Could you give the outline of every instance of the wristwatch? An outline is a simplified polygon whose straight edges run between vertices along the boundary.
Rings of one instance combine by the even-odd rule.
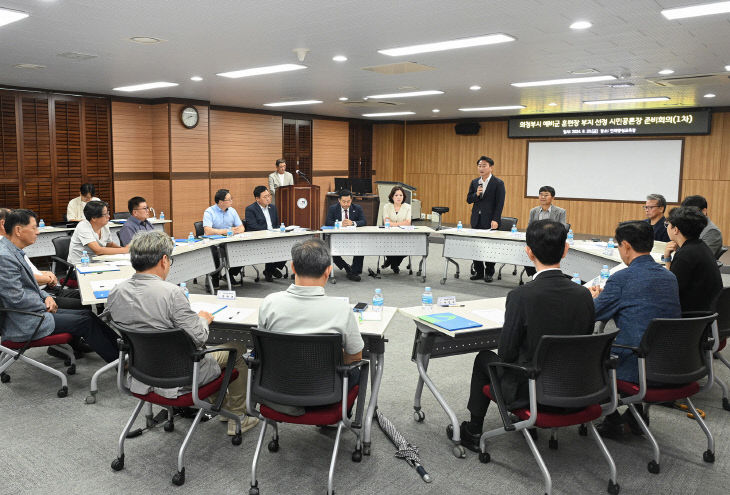
[[[666,258],[662,256],[661,259],[661,261],[666,263],[670,263],[672,260],[671,256],[667,257]]]

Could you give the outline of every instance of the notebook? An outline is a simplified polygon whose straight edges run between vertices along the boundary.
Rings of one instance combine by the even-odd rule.
[[[450,331],[462,330],[464,329],[481,327],[482,324],[456,315],[451,313],[438,313],[434,314],[421,316],[419,318],[427,322]]]

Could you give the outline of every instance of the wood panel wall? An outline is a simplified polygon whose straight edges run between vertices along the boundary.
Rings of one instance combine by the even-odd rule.
[[[334,190],[334,177],[348,177],[348,159],[349,123],[344,121],[313,120],[313,153],[314,175],[312,182],[320,187],[320,219],[324,220],[326,216],[326,193]]]
[[[395,124],[375,125],[373,141],[373,167],[377,172],[377,180],[399,180],[417,187],[417,198],[421,200],[424,212],[430,212],[432,206],[448,206],[451,210],[444,216],[444,221],[455,224],[460,219],[467,225],[471,209],[466,200],[469,181],[477,176],[476,159],[483,154],[495,159],[494,174],[505,181],[507,194],[503,215],[518,217],[520,228],[525,228],[530,209],[537,204],[536,198],[524,198],[527,146],[527,139],[508,139],[507,134],[507,120],[482,122],[479,134],[474,136],[459,136],[454,133],[454,123],[405,125]],[[726,235],[725,244],[730,236],[730,112],[713,113],[711,134],[702,136],[686,136],[681,187],[681,195],[700,194],[706,197],[709,205],[708,214]],[[645,218],[640,202],[599,202],[576,200],[561,200],[557,191],[556,205],[566,208],[568,219],[576,233],[612,235],[618,221]]]

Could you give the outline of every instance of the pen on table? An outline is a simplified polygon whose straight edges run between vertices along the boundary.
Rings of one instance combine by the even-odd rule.
[[[441,307],[465,307],[465,304],[446,304],[448,305],[444,305]]]
[[[228,307],[229,306],[226,305],[213,312],[212,315],[215,315]]]
[[[235,317],[237,317],[240,313],[240,311],[235,311],[237,312],[233,315],[229,316],[229,318],[227,319],[231,320]]]

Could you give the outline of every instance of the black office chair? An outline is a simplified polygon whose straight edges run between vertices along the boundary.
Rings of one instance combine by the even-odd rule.
[[[130,217],[130,213],[125,211],[120,211],[122,212],[114,212],[113,217],[113,219],[121,219],[125,220],[129,218]]]
[[[198,221],[194,222],[194,232],[196,237],[199,238],[203,236],[204,234],[204,229],[203,222],[201,221]]]
[[[437,206],[436,207],[432,207],[431,211],[434,213],[438,214],[438,224],[435,230],[439,231],[442,227],[442,216],[449,211],[449,207]]]
[[[718,266],[724,266],[724,265],[720,260],[721,257],[728,251],[728,247],[722,246],[721,247],[715,255]]]
[[[501,217],[500,225],[497,230],[500,231],[511,231],[512,227],[518,225],[518,219],[515,217]],[[501,264],[501,265],[498,271],[497,280],[501,280],[502,276],[502,270],[506,264]],[[517,275],[517,265],[513,265],[514,267],[512,275]]]
[[[279,447],[278,422],[309,425],[337,425],[337,432],[329,470],[327,494],[334,494],[333,478],[342,429],[347,427],[356,437],[356,446],[352,456],[353,462],[360,462],[362,458],[360,430],[362,423],[368,377],[369,363],[363,360],[343,366],[342,336],[338,334],[314,334],[304,335],[276,333],[254,329],[252,333],[255,357],[247,356],[246,360],[250,369],[248,382],[247,411],[255,411],[254,396],[259,403],[259,416],[264,423],[259,436],[253,459],[250,495],[259,495],[256,472],[259,457],[268,426],[273,427],[274,433],[268,445],[269,452],[277,452]],[[282,413],[266,405],[269,401],[277,404],[305,408],[304,415],[294,416]],[[360,367],[359,384],[350,389],[348,381],[348,372]],[[357,402],[356,416],[353,422],[348,417],[356,398]]]
[[[75,266],[67,261],[70,247],[71,237],[69,236],[62,236],[51,239],[54,246],[55,255],[51,257],[52,261],[51,271],[55,272],[57,263],[61,265],[65,268],[65,276],[59,280],[62,288],[69,286],[78,286],[76,280],[71,278],[74,274]]]
[[[484,394],[497,403],[504,426],[484,433],[481,435],[479,460],[484,463],[490,462],[491,456],[486,450],[487,440],[512,431],[521,431],[543,475],[546,495],[551,493],[552,483],[549,472],[528,429],[534,427],[551,429],[550,449],[558,449],[556,428],[578,425],[585,425],[607,461],[610,469],[608,492],[615,495],[621,490],[617,481],[615,463],[595,427],[593,421],[616,410],[617,402],[615,360],[610,358],[610,347],[618,332],[590,335],[545,335],[540,338],[531,367],[524,367],[514,364],[497,362],[489,364],[489,373],[492,385],[484,386]],[[504,403],[498,369],[519,372],[529,379],[529,405],[512,406]],[[508,408],[520,420],[513,423],[508,412]]]
[[[125,330],[112,322],[110,326],[123,337],[119,341],[120,353],[118,362],[123,363],[128,357],[128,371],[131,376],[152,387],[168,388],[183,387],[190,387],[192,391],[171,400],[152,391],[144,395],[132,393],[127,385],[124,366],[118,366],[117,384],[121,393],[136,397],[139,401],[119,438],[118,455],[110,465],[114,471],[123,470],[125,465],[124,442],[139,413],[146,403],[159,405],[168,408],[168,419],[164,429],[169,432],[174,430],[172,407],[196,407],[198,411],[186,435],[178,454],[177,463],[177,472],[171,480],[176,485],[183,485],[185,480],[184,454],[193,432],[206,411],[222,415],[236,422],[236,433],[232,440],[232,445],[240,445],[242,441],[240,417],[221,407],[230,381],[234,380],[239,376],[234,367],[236,359],[236,350],[232,348],[197,349],[190,335],[180,329],[160,330]],[[200,362],[206,354],[227,350],[228,356],[226,367],[217,378],[205,384],[198,384],[194,378],[198,377]],[[219,391],[216,401],[212,403],[204,400]],[[160,349],[164,349],[164,360],[160,354]]]
[[[653,403],[673,402],[684,399],[693,416],[707,437],[708,448],[703,454],[703,461],[710,463],[714,462],[714,440],[711,433],[690,399],[692,395],[710,388],[715,380],[712,365],[712,350],[714,343],[710,335],[712,324],[717,317],[717,313],[697,312],[675,319],[652,319],[638,347],[617,345],[613,347],[629,349],[638,356],[639,379],[637,383],[618,380],[617,387],[622,396],[619,403],[626,404],[642,430],[652,444],[654,456],[647,466],[650,473],[656,474],[660,473],[660,452],[659,447],[642,416],[636,409],[635,404],[645,402],[644,414],[648,416],[648,406]],[[708,376],[706,384],[701,387],[697,381]],[[682,436],[682,441],[686,443],[686,436]]]
[[[730,369],[730,362],[720,353],[726,346],[728,337],[730,337],[730,287],[724,287],[715,303],[715,310],[718,315],[717,319],[713,325],[713,338],[716,340],[712,350],[713,357],[717,359]],[[730,401],[728,398],[728,387],[719,376],[714,376],[715,381],[722,390],[722,408],[730,412]]]

